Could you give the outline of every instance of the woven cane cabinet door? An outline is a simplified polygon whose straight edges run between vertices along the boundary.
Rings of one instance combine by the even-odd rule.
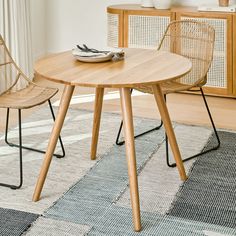
[[[165,30],[170,21],[175,20],[180,20],[185,19],[205,22],[213,26],[216,31],[216,37],[213,62],[208,74],[208,81],[204,89],[208,94],[224,96],[236,96],[236,29],[233,30],[236,24],[236,13],[198,12],[196,8],[190,7],[175,7],[169,10],[158,10],[154,8],[143,8],[138,4],[125,4],[121,5],[115,5],[107,8],[108,18],[108,45],[115,47],[124,47],[141,48],[156,49]]]
[[[124,18],[123,19],[124,12],[122,8],[121,9],[113,8],[112,6],[107,8],[107,38],[108,46],[113,47],[124,47],[124,42],[123,38],[124,26],[123,22]]]
[[[161,39],[166,29],[166,28],[173,18],[171,12],[167,11],[155,11],[155,9],[151,15],[150,11],[148,16],[145,12],[127,11],[124,15],[124,47],[135,48],[157,49]]]
[[[209,24],[214,27],[215,31],[215,44],[214,48],[213,61],[210,69],[208,73],[208,78],[206,86],[204,88],[206,92],[215,94],[224,95],[233,95],[233,88],[232,65],[232,52],[233,48],[232,41],[232,14],[210,13],[191,13],[176,13],[176,20],[193,20],[198,21],[205,22]]]
[[[108,32],[107,36],[108,46],[114,47],[118,47],[120,46],[119,43],[119,14],[113,14],[109,13],[107,14],[108,26]]]
[[[163,34],[166,28],[170,21],[175,19],[175,15],[168,10],[157,10],[154,8],[143,8],[138,4],[125,4],[121,5],[108,6],[107,10],[108,28],[107,26],[108,32],[107,36],[108,38],[108,45],[115,47],[119,46],[122,47],[139,48],[143,48],[156,49]]]

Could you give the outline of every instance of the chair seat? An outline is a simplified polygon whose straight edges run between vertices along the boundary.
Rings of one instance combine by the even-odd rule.
[[[15,91],[10,91],[0,96],[0,107],[3,108],[23,109],[27,109],[35,106],[43,104],[45,102],[55,95],[58,91],[58,89],[54,88],[49,88],[41,87],[32,83],[25,88],[14,92]]]
[[[162,83],[161,82],[161,87],[164,94],[166,94],[181,91],[185,91],[190,89],[194,87],[193,85],[180,83],[176,81],[169,81]],[[138,87],[135,87],[135,89],[145,93],[148,93],[152,94],[152,87],[150,86],[142,86]]]

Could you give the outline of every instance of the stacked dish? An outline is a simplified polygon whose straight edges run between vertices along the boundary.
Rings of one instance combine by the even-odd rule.
[[[102,62],[110,60],[120,60],[124,58],[124,52],[122,49],[114,48],[106,47],[108,48],[98,49],[90,48],[85,45],[81,46],[77,45],[77,48],[73,49],[72,52],[73,56],[78,60],[84,62]]]

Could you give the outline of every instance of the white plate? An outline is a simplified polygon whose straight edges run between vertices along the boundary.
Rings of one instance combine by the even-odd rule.
[[[108,53],[110,54],[106,54],[98,56],[84,56],[74,55],[75,58],[80,61],[85,62],[104,62],[110,60],[111,60],[114,55],[113,53]]]
[[[102,53],[84,52],[77,48],[74,48],[72,51],[73,56],[78,60],[84,62],[102,62],[110,60],[114,57],[113,56],[116,58],[123,58],[124,54],[123,50],[118,48],[111,48],[107,47],[105,48],[99,49],[99,51],[111,51],[108,53]]]

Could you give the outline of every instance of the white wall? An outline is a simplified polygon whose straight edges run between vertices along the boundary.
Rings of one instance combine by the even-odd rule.
[[[76,44],[80,44],[85,43],[94,47],[98,47],[102,45],[106,45],[106,35],[107,29],[106,16],[106,8],[108,5],[122,3],[136,3],[140,1],[134,0],[89,0],[48,0],[47,3],[47,50],[50,52],[55,52],[55,51],[72,49]]]
[[[177,5],[190,6],[197,6],[201,4],[217,4],[217,1],[219,0],[175,0],[175,1]]]
[[[72,49],[77,44],[87,43],[89,46],[98,47],[106,44],[106,34],[107,30],[106,13],[106,7],[109,5],[127,3],[140,3],[142,0],[31,0],[32,4],[32,22],[33,44],[35,59],[43,55],[47,52],[55,52]],[[217,4],[217,0],[173,0],[181,5],[196,6],[203,3],[210,4]],[[236,0],[230,0],[231,4],[236,3]]]

